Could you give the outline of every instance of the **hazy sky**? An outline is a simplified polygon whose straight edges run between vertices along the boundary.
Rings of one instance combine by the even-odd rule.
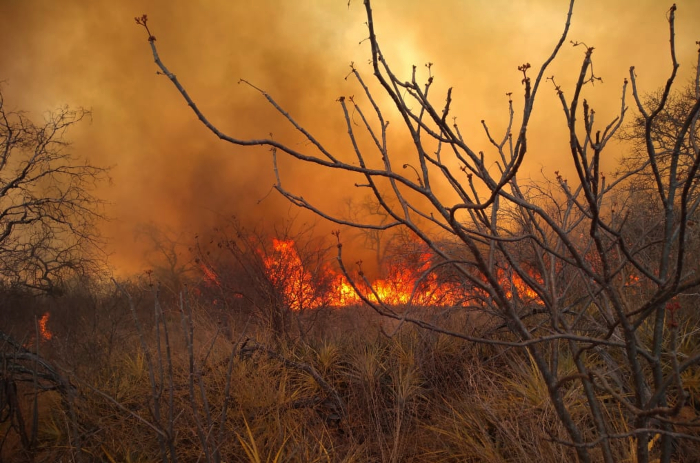
[[[274,182],[269,155],[265,150],[236,148],[218,141],[197,120],[166,78],[158,75],[144,31],[135,25],[134,17],[146,13],[163,59],[214,123],[233,136],[262,137],[271,133],[303,148],[303,140],[287,130],[258,94],[236,83],[243,77],[272,94],[286,109],[334,149],[344,150],[348,147],[337,97],[360,93],[356,85],[344,79],[352,60],[370,80],[363,1],[357,0],[232,0],[190,1],[186,0],[0,0],[0,77],[7,106],[28,111],[37,120],[44,111],[65,105],[92,109],[92,120],[69,133],[76,154],[104,166],[113,166],[111,184],[104,186],[98,194],[110,203],[108,214],[114,219],[103,227],[111,241],[112,263],[119,268],[138,269],[143,245],[134,241],[134,229],[140,222],[159,222],[193,235],[215,224],[219,215],[236,214],[252,222],[262,217],[287,217],[290,206],[275,194],[265,197]],[[476,149],[487,149],[478,121],[485,118],[494,129],[505,127],[505,92],[522,92],[517,66],[528,61],[536,68],[550,52],[563,27],[568,2],[561,0],[375,0],[373,5],[379,39],[395,72],[409,76],[411,64],[433,63],[438,93],[454,85],[454,109],[464,132],[473,138]],[[589,90],[588,98],[603,123],[619,108],[619,91],[631,65],[635,65],[644,92],[661,87],[670,69],[666,13],[671,4],[657,0],[582,0],[575,7],[570,38],[595,47],[595,71],[605,82]],[[556,134],[565,124],[557,108],[553,89],[544,87],[536,110],[527,169],[551,173],[567,162],[565,137]],[[284,167],[287,186],[312,196],[335,199],[327,207],[340,210],[349,188],[331,174],[306,170],[293,163]],[[695,40],[700,40],[700,0],[678,0],[677,41],[682,80],[687,80],[697,59]],[[570,93],[584,50],[566,46],[551,72]]]

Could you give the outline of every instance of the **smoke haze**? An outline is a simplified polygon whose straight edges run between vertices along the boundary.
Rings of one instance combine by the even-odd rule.
[[[292,115],[331,149],[345,152],[350,148],[337,98],[342,95],[360,95],[359,87],[346,77],[351,61],[371,81],[363,4],[360,0],[307,0],[213,1],[155,0],[96,1],[0,0],[0,77],[7,106],[28,111],[35,120],[45,111],[65,105],[92,109],[92,122],[81,124],[68,134],[75,154],[101,166],[113,166],[111,183],[97,193],[110,203],[104,233],[109,239],[113,265],[124,273],[141,269],[144,249],[133,237],[138,224],[152,222],[193,234],[203,232],[231,213],[253,223],[265,218],[271,222],[291,215],[289,204],[277,194],[268,194],[274,182],[270,153],[262,149],[233,147],[218,140],[198,121],[166,77],[157,75],[144,30],[134,24],[134,17],[146,13],[163,61],[177,76],[212,123],[230,135],[245,138],[274,137],[302,150],[309,148],[303,139],[288,128],[258,93],[237,82],[243,78],[268,92]],[[518,113],[521,89],[517,66],[529,61],[535,69],[546,59],[560,35],[566,15],[567,2],[550,0],[491,0],[426,2],[415,0],[376,0],[373,5],[379,40],[394,71],[409,77],[412,64],[434,63],[436,101],[442,101],[447,87],[454,86],[454,110],[464,134],[480,149],[488,150],[479,122],[484,118],[497,133],[506,127],[506,92],[513,92]],[[594,70],[605,82],[589,90],[589,103],[596,109],[600,123],[607,123],[619,109],[620,88],[634,64],[644,93],[662,86],[669,73],[667,11],[671,4],[656,0],[588,1],[575,6],[570,38],[595,47]],[[563,169],[558,160],[566,157],[565,123],[559,112],[555,93],[549,84],[542,88],[532,131],[528,168],[535,174]],[[335,172],[307,168],[295,162],[283,162],[281,171],[286,188],[318,200],[331,212],[340,212],[355,179],[338,179]],[[682,82],[688,79],[697,59],[695,40],[700,40],[700,1],[678,1],[677,42]],[[571,92],[584,52],[567,44],[549,74],[554,74],[565,92]],[[400,142],[392,152],[401,152]]]

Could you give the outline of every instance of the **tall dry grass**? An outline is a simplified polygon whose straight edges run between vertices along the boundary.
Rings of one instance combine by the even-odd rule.
[[[49,302],[28,298],[17,303],[26,307],[27,316],[4,322],[1,330],[24,342],[2,342],[3,359],[0,428],[0,461],[169,462],[550,462],[575,461],[573,450],[554,442],[566,436],[549,402],[547,389],[531,359],[521,351],[469,344],[447,336],[402,326],[395,332],[366,308],[331,309],[302,336],[279,338],[249,316],[233,313],[223,318],[191,295],[161,303],[153,288],[122,284],[122,289],[83,290]],[[582,391],[572,387],[564,398],[577,421],[594,436]],[[40,356],[76,391],[72,399],[56,383],[44,370],[18,354],[35,354],[38,345]],[[34,331],[32,312],[51,311],[52,340],[20,335]],[[695,350],[697,324],[688,316],[680,336],[680,352]],[[627,415],[612,400],[605,410],[617,427],[614,431],[625,432]],[[617,461],[633,461],[635,445],[629,440],[620,439],[614,445]],[[678,461],[696,461],[700,454],[689,444],[678,451]],[[575,371],[573,361],[562,348],[559,369]],[[686,385],[700,388],[696,370],[687,371]],[[696,404],[698,391],[692,391],[691,404]],[[34,438],[23,442],[22,433]],[[307,321],[298,315],[299,327]],[[10,406],[8,396],[17,398]]]

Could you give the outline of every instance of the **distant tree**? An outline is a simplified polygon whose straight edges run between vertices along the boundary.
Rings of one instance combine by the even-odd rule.
[[[175,75],[162,62],[145,16],[135,19],[145,29],[158,70],[172,82],[200,120],[219,138],[235,145],[270,147],[279,192],[292,202],[338,224],[372,230],[407,229],[430,248],[437,258],[425,274],[436,272],[447,266],[474,290],[476,301],[452,308],[455,314],[469,313],[484,326],[500,328],[480,331],[420,316],[421,312],[400,313],[390,306],[365,295],[364,302],[385,317],[483,345],[516,350],[537,371],[550,400],[547,406],[537,406],[545,428],[561,430],[551,432],[552,441],[568,447],[580,462],[655,461],[670,463],[675,447],[695,438],[692,419],[682,412],[692,398],[700,394],[690,375],[700,364],[700,347],[692,340],[697,324],[693,308],[700,283],[697,261],[688,251],[697,248],[698,236],[690,232],[698,205],[700,151],[695,137],[700,109],[700,75],[696,79],[688,104],[675,116],[679,123],[663,149],[654,136],[664,123],[663,112],[669,104],[679,68],[675,51],[675,4],[668,11],[672,71],[657,101],[642,101],[633,67],[623,85],[619,115],[601,127],[584,95],[597,79],[593,72],[593,48],[577,42],[583,57],[572,89],[565,89],[546,73],[567,39],[575,1],[570,1],[562,33],[550,55],[538,69],[526,63],[518,67],[522,93],[519,103],[508,93],[506,130],[498,136],[482,121],[489,144],[482,147],[455,123],[450,115],[454,101],[452,89],[436,97],[431,64],[423,80],[416,65],[408,76],[400,76],[392,69],[379,41],[370,0],[364,0],[369,56],[376,87],[365,81],[355,65],[348,76],[357,82],[357,95],[337,98],[353,154],[332,151],[305,129],[266,92],[242,80],[261,95],[310,143],[283,143],[275,139],[242,139],[221,132],[200,110]],[[340,217],[285,187],[276,157],[284,155],[334,172],[364,178],[355,187],[371,193],[390,219],[365,222]],[[519,173],[531,145],[530,122],[541,90],[551,82],[558,98],[567,141],[567,157],[556,160],[576,173],[570,178],[557,171],[552,179],[535,182]],[[650,195],[656,205],[648,218],[659,225],[645,230],[644,205],[628,194],[629,186],[641,179],[642,169],[629,169],[616,178],[601,171],[601,156],[624,122],[630,92],[642,124],[640,160],[652,170]],[[388,136],[388,114],[395,114],[411,143],[394,150]],[[340,236],[337,259],[345,271]]]
[[[683,88],[667,93],[663,87],[640,98],[645,107],[662,109],[654,119],[654,123],[647,126],[646,120],[642,114],[636,115],[620,133],[619,138],[631,144],[632,149],[626,152],[621,161],[618,175],[635,172],[635,191],[659,189],[659,178],[672,174],[680,180],[692,169],[700,137],[700,125],[697,120],[686,120],[697,101],[698,82],[691,82]],[[647,147],[647,129],[649,140],[656,154],[655,158],[651,159],[646,155]]]
[[[381,273],[384,270],[388,252],[391,250],[393,242],[398,239],[404,230],[395,230],[369,229],[355,228],[354,232],[358,238],[361,238],[364,248],[374,252],[374,264],[381,277],[386,276]],[[391,216],[387,213],[383,206],[371,195],[367,195],[358,201],[354,201],[354,198],[348,198],[345,203],[347,210],[345,217],[346,220],[354,223],[366,221],[373,221],[381,226],[393,221]]]
[[[84,274],[98,270],[104,260],[98,245],[101,239],[95,224],[102,216],[101,201],[92,194],[95,185],[106,177],[107,170],[77,159],[68,150],[69,144],[63,137],[69,128],[89,115],[88,111],[63,108],[47,114],[43,123],[35,124],[24,113],[7,108],[0,89],[0,283],[7,286],[18,286],[40,291],[56,290],[66,278],[76,274]]]
[[[182,232],[178,233],[167,227],[161,227],[151,222],[139,224],[135,229],[134,236],[137,241],[146,241],[147,247],[144,257],[153,274],[153,278],[163,284],[167,289],[176,294],[180,291],[192,272],[196,269],[196,265],[187,245]]]
[[[198,237],[194,248],[195,262],[201,269],[203,284],[196,290],[212,301],[224,325],[228,324],[227,319],[235,316],[243,319],[247,323],[254,320],[257,325],[267,328],[277,341],[305,338],[327,311],[329,302],[324,297],[332,283],[332,276],[327,270],[327,256],[329,247],[312,236],[314,228],[313,223],[300,230],[294,230],[293,220],[275,228],[272,239],[259,228],[248,229],[233,217],[214,229],[214,234],[205,239]]]

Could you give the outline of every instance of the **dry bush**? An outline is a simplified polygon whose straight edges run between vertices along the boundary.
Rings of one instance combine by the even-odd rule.
[[[320,330],[309,330],[307,337],[281,341],[274,330],[266,331],[245,318],[232,317],[226,331],[206,299],[183,293],[182,306],[160,306],[155,286],[120,283],[121,290],[85,285],[54,303],[50,326],[56,337],[40,342],[40,352],[76,390],[72,410],[60,390],[39,393],[35,442],[23,447],[19,433],[4,421],[0,430],[8,436],[1,457],[15,461],[57,461],[61,458],[88,461],[140,461],[431,462],[485,462],[570,461],[576,457],[574,451],[555,442],[566,435],[550,401],[546,383],[528,352],[496,345],[480,345],[406,324],[387,326],[386,320],[365,306],[329,310]],[[41,371],[29,361],[23,377],[5,370],[2,377],[19,385],[23,417],[32,417],[35,386],[31,379],[31,371]],[[588,413],[582,388],[572,387],[563,398],[578,426],[592,437],[595,427]],[[679,315],[679,355],[695,350],[697,342],[697,314],[693,311]],[[617,433],[628,432],[625,411],[612,399],[602,409]],[[636,458],[636,445],[632,438],[617,441],[611,450],[619,462]],[[560,351],[558,362],[563,374],[575,372],[575,363],[568,352]],[[694,447],[688,445],[675,451],[679,461],[693,461]],[[412,314],[427,318],[441,315],[437,309],[413,307]],[[5,344],[2,352],[6,363],[22,349]],[[700,384],[692,370],[683,378],[691,390]],[[683,409],[684,424],[696,419],[692,406]],[[680,423],[679,429],[692,435],[696,430]],[[75,321],[71,325],[68,307],[75,307]],[[31,434],[31,420],[25,418],[25,429]]]

